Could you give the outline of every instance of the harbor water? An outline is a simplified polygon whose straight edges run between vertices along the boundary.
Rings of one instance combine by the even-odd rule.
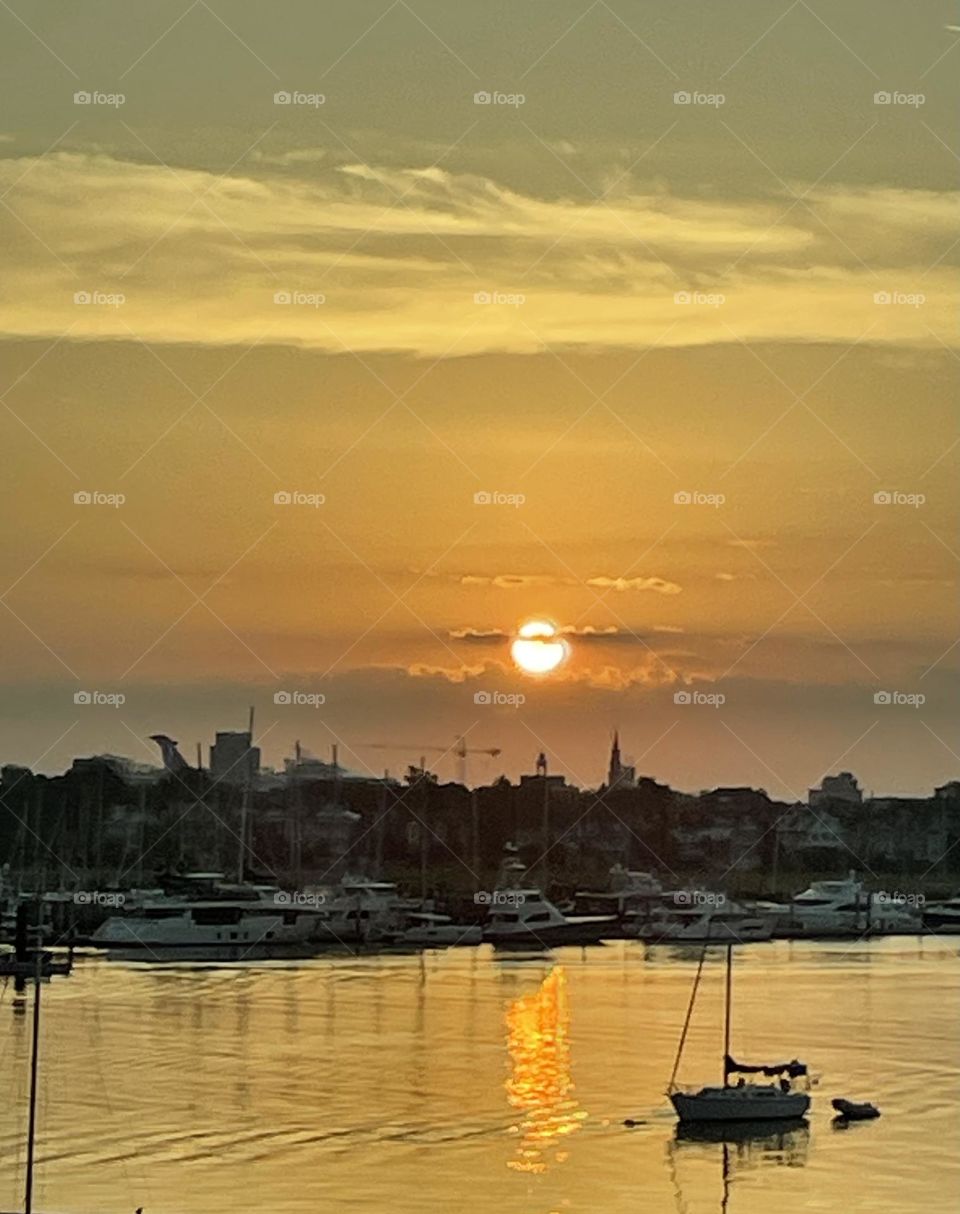
[[[36,1209],[74,1214],[159,1214],[375,1212],[382,1214],[445,1214],[456,1209],[518,1214],[621,1214],[728,1210],[732,1214],[923,1212],[952,1208],[960,1191],[960,1166],[955,1149],[960,1017],[960,938],[924,936],[853,942],[782,941],[737,948],[734,968],[732,1053],[742,1061],[774,1063],[798,1057],[809,1063],[815,1083],[807,1125],[713,1139],[679,1135],[665,1093],[700,949],[624,943],[536,955],[498,953],[487,946],[436,952],[222,966],[131,964],[98,957],[80,960],[72,976],[43,988]],[[1,1003],[0,1067],[5,1095],[0,1110],[0,1209],[21,1209],[30,1044],[30,1011],[8,985]],[[679,1077],[690,1084],[717,1081],[721,1068],[724,949],[711,948]],[[883,1112],[877,1122],[835,1126],[830,1099],[872,1100]]]

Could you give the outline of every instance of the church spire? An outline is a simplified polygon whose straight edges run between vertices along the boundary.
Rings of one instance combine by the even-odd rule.
[[[614,787],[620,779],[622,774],[622,769],[620,756],[619,737],[619,731],[615,730],[612,742],[608,775],[608,787]]]

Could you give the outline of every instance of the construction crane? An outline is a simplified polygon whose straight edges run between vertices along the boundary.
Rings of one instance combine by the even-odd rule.
[[[467,755],[472,754],[481,754],[496,758],[503,752],[500,747],[467,747],[465,736],[459,736],[451,746],[432,746],[373,743],[358,743],[358,748],[364,748],[386,750],[401,750],[420,754],[420,770],[425,771],[426,753],[454,754],[457,759],[457,777],[460,783],[467,786]]]

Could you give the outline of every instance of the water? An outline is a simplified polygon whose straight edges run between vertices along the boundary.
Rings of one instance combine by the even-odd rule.
[[[730,1214],[946,1210],[956,1203],[960,1176],[955,1150],[960,1014],[960,942],[926,937],[857,944],[786,942],[738,948],[735,965],[733,1054],[747,1061],[779,1061],[799,1054],[821,1076],[807,1128],[741,1144],[678,1140],[664,1095],[698,952],[630,943],[526,958],[500,956],[485,947],[416,956],[324,959],[295,966],[149,967],[92,959],[44,989],[37,1209],[75,1214],[130,1212],[142,1204],[147,1214],[352,1211],[415,1214],[494,1209],[499,1214],[625,1214],[729,1210]],[[0,1114],[0,1207],[21,1209],[30,1024],[7,989],[1,1004],[0,1067],[5,1095]],[[680,1078],[698,1083],[719,1077],[724,951],[716,948],[705,972]],[[830,1097],[871,1099],[884,1111],[880,1121],[833,1129]]]

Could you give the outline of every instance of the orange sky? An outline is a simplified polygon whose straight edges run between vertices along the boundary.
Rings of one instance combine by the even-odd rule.
[[[40,3],[28,28],[6,21],[8,126],[0,130],[0,242],[7,271],[0,283],[3,601],[0,624],[2,758],[59,771],[73,754],[104,750],[151,757],[144,735],[167,731],[187,745],[242,722],[254,702],[268,760],[278,762],[297,736],[319,753],[336,740],[351,767],[383,763],[362,741],[410,743],[389,760],[396,768],[465,731],[478,746],[501,745],[505,771],[529,770],[538,750],[579,783],[599,780],[614,725],[642,770],[685,788],[752,782],[788,799],[840,764],[880,791],[922,791],[957,774],[948,719],[956,696],[956,394],[954,77],[949,5],[929,4],[922,14],[846,1],[818,20],[802,5],[775,25],[767,4],[699,8],[695,25],[664,1],[637,13],[568,3],[458,12],[445,5],[303,4],[288,24],[241,0],[223,18],[161,5],[137,18],[110,2],[111,39],[98,40],[78,15]],[[573,657],[553,678],[534,682],[512,670],[507,645],[520,620],[542,613],[569,630]],[[326,695],[323,709],[275,707],[273,694],[287,688]],[[123,708],[74,706],[77,689],[123,692]],[[683,688],[724,695],[722,708],[674,703]],[[520,708],[476,705],[483,690],[526,696]],[[926,697],[919,707],[874,704],[883,689]],[[277,90],[323,94],[323,104],[275,105]],[[122,104],[73,104],[77,89],[124,95]],[[123,505],[75,505],[75,492],[123,494]],[[275,505],[276,492],[323,495],[323,505]],[[475,504],[476,492],[523,495],[522,505]],[[523,104],[475,104],[475,93],[523,94]],[[722,104],[676,104],[682,91],[723,98]],[[684,492],[723,502],[678,504]]]

